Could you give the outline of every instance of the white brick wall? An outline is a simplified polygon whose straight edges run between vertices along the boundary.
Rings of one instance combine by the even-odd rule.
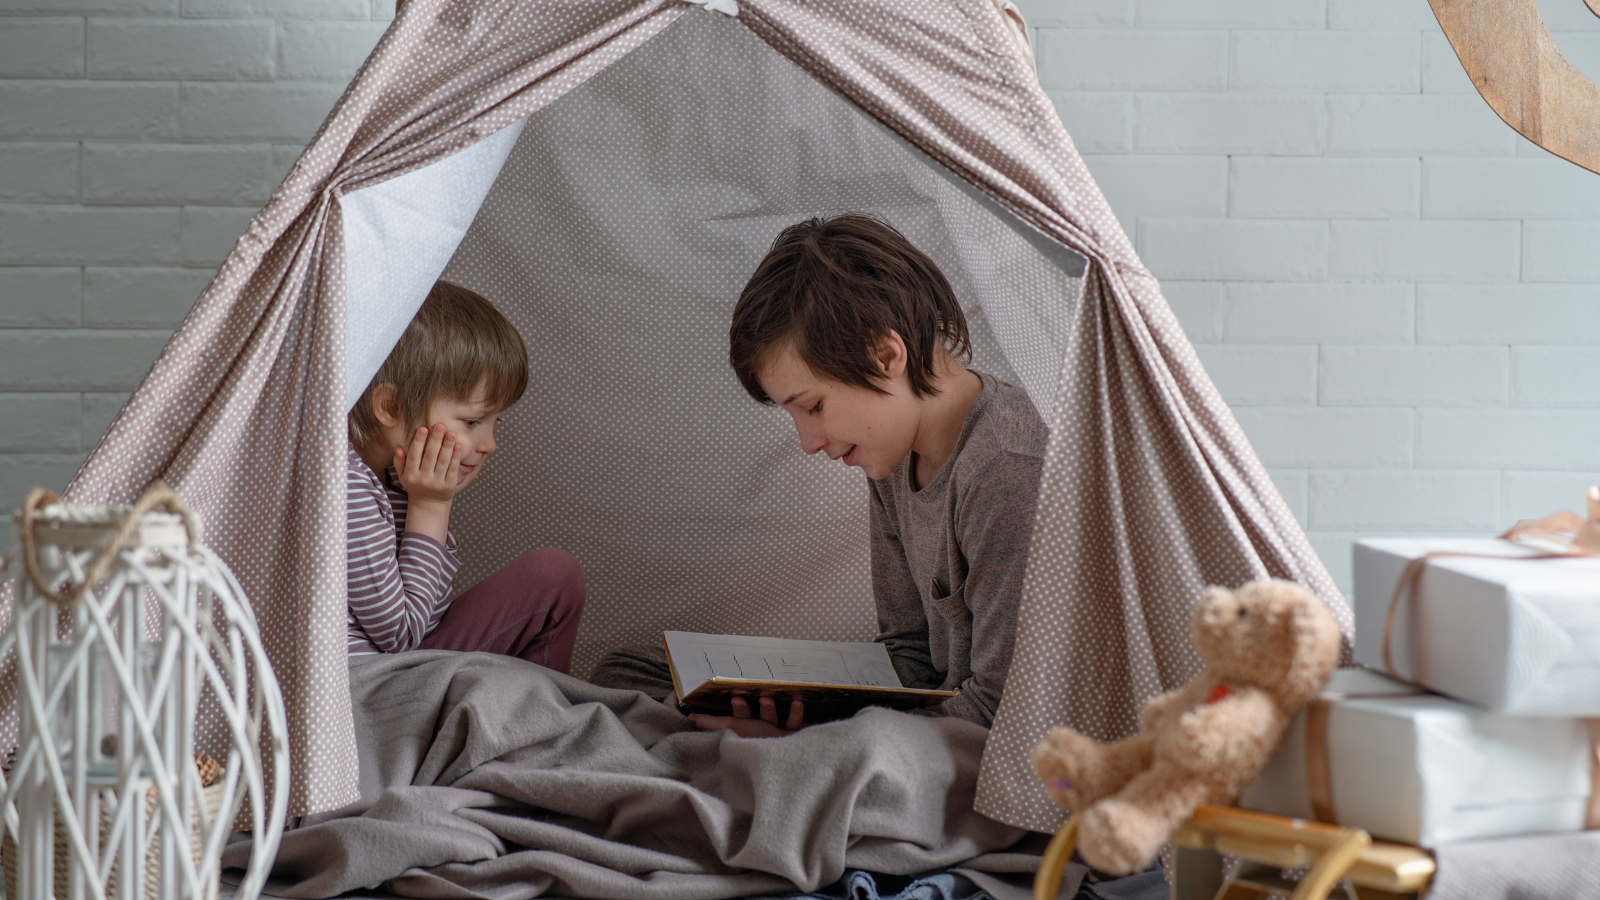
[[[0,423],[0,510],[12,509],[29,485],[63,486],[98,439],[260,205],[265,201],[389,23],[394,0],[0,0]]]
[[[1338,581],[1348,588],[1351,541],[1380,533],[1495,532],[1518,518],[1579,506],[1581,488],[1600,481],[1600,177],[1551,156],[1505,127],[1474,90],[1423,0],[1018,0],[1037,37],[1040,72],[1057,110],[1198,349],[1202,360]],[[1540,0],[1557,43],[1581,72],[1600,79],[1600,19],[1570,0]]]
[[[1349,584],[1349,542],[1361,534],[1434,531],[1482,532],[1577,501],[1577,490],[1600,477],[1600,177],[1552,158],[1505,127],[1475,94],[1423,0],[1022,0],[1037,41],[1041,79],[1076,142],[1296,514],[1341,583]],[[393,0],[0,0],[0,422],[0,507],[9,507],[30,484],[63,485],[385,28]],[[1556,39],[1579,70],[1600,77],[1600,21],[1573,0],[1540,3]]]

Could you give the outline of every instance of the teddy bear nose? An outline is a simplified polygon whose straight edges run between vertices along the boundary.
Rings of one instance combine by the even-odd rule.
[[[1247,616],[1247,610],[1244,608],[1240,608],[1237,612],[1237,618],[1243,618]]]

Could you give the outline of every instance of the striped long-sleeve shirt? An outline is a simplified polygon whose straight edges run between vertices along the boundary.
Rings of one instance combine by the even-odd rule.
[[[438,623],[449,605],[449,588],[459,565],[456,535],[449,531],[445,545],[426,535],[404,532],[408,498],[391,468],[387,485],[366,465],[352,445],[349,450],[347,481],[348,575],[348,612],[347,651],[351,655],[413,650]]]

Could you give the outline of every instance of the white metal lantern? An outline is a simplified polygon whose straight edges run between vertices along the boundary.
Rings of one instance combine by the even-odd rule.
[[[134,506],[75,506],[35,488],[16,517],[16,548],[8,565],[13,611],[0,654],[14,651],[19,711],[17,746],[8,772],[0,779],[6,830],[5,865],[11,900],[213,900],[219,895],[220,852],[236,824],[249,828],[256,839],[239,900],[258,896],[281,837],[288,783],[285,718],[280,690],[263,650],[251,605],[228,567],[201,543],[198,519],[171,489],[157,481]],[[197,721],[209,725],[197,744]],[[270,784],[261,754],[271,758]]]

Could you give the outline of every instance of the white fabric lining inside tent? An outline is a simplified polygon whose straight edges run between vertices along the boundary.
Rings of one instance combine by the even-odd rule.
[[[346,252],[346,407],[352,407],[381,365],[456,250],[523,127],[526,119],[436,163],[339,198]]]
[[[663,628],[825,639],[871,639],[875,633],[868,569],[865,482],[857,472],[802,455],[786,413],[758,406],[745,395],[726,364],[726,328],[737,292],[780,228],[811,215],[868,210],[891,221],[941,264],[970,318],[975,367],[1022,385],[1041,409],[1054,397],[1083,262],[834,94],[730,19],[685,16],[635,52],[531,117],[501,168],[491,164],[502,149],[436,174],[472,150],[346,198],[351,392],[360,374],[374,370],[427,290],[429,258],[415,249],[431,237],[415,212],[442,206],[440,232],[452,232],[472,193],[488,193],[444,276],[484,293],[506,311],[531,347],[532,388],[503,424],[497,458],[458,503],[456,526],[465,543],[459,591],[534,546],[558,545],[576,554],[588,572],[591,593],[573,671],[585,673],[605,651],[628,642],[657,641]],[[361,204],[364,194],[388,189],[381,203]]]

